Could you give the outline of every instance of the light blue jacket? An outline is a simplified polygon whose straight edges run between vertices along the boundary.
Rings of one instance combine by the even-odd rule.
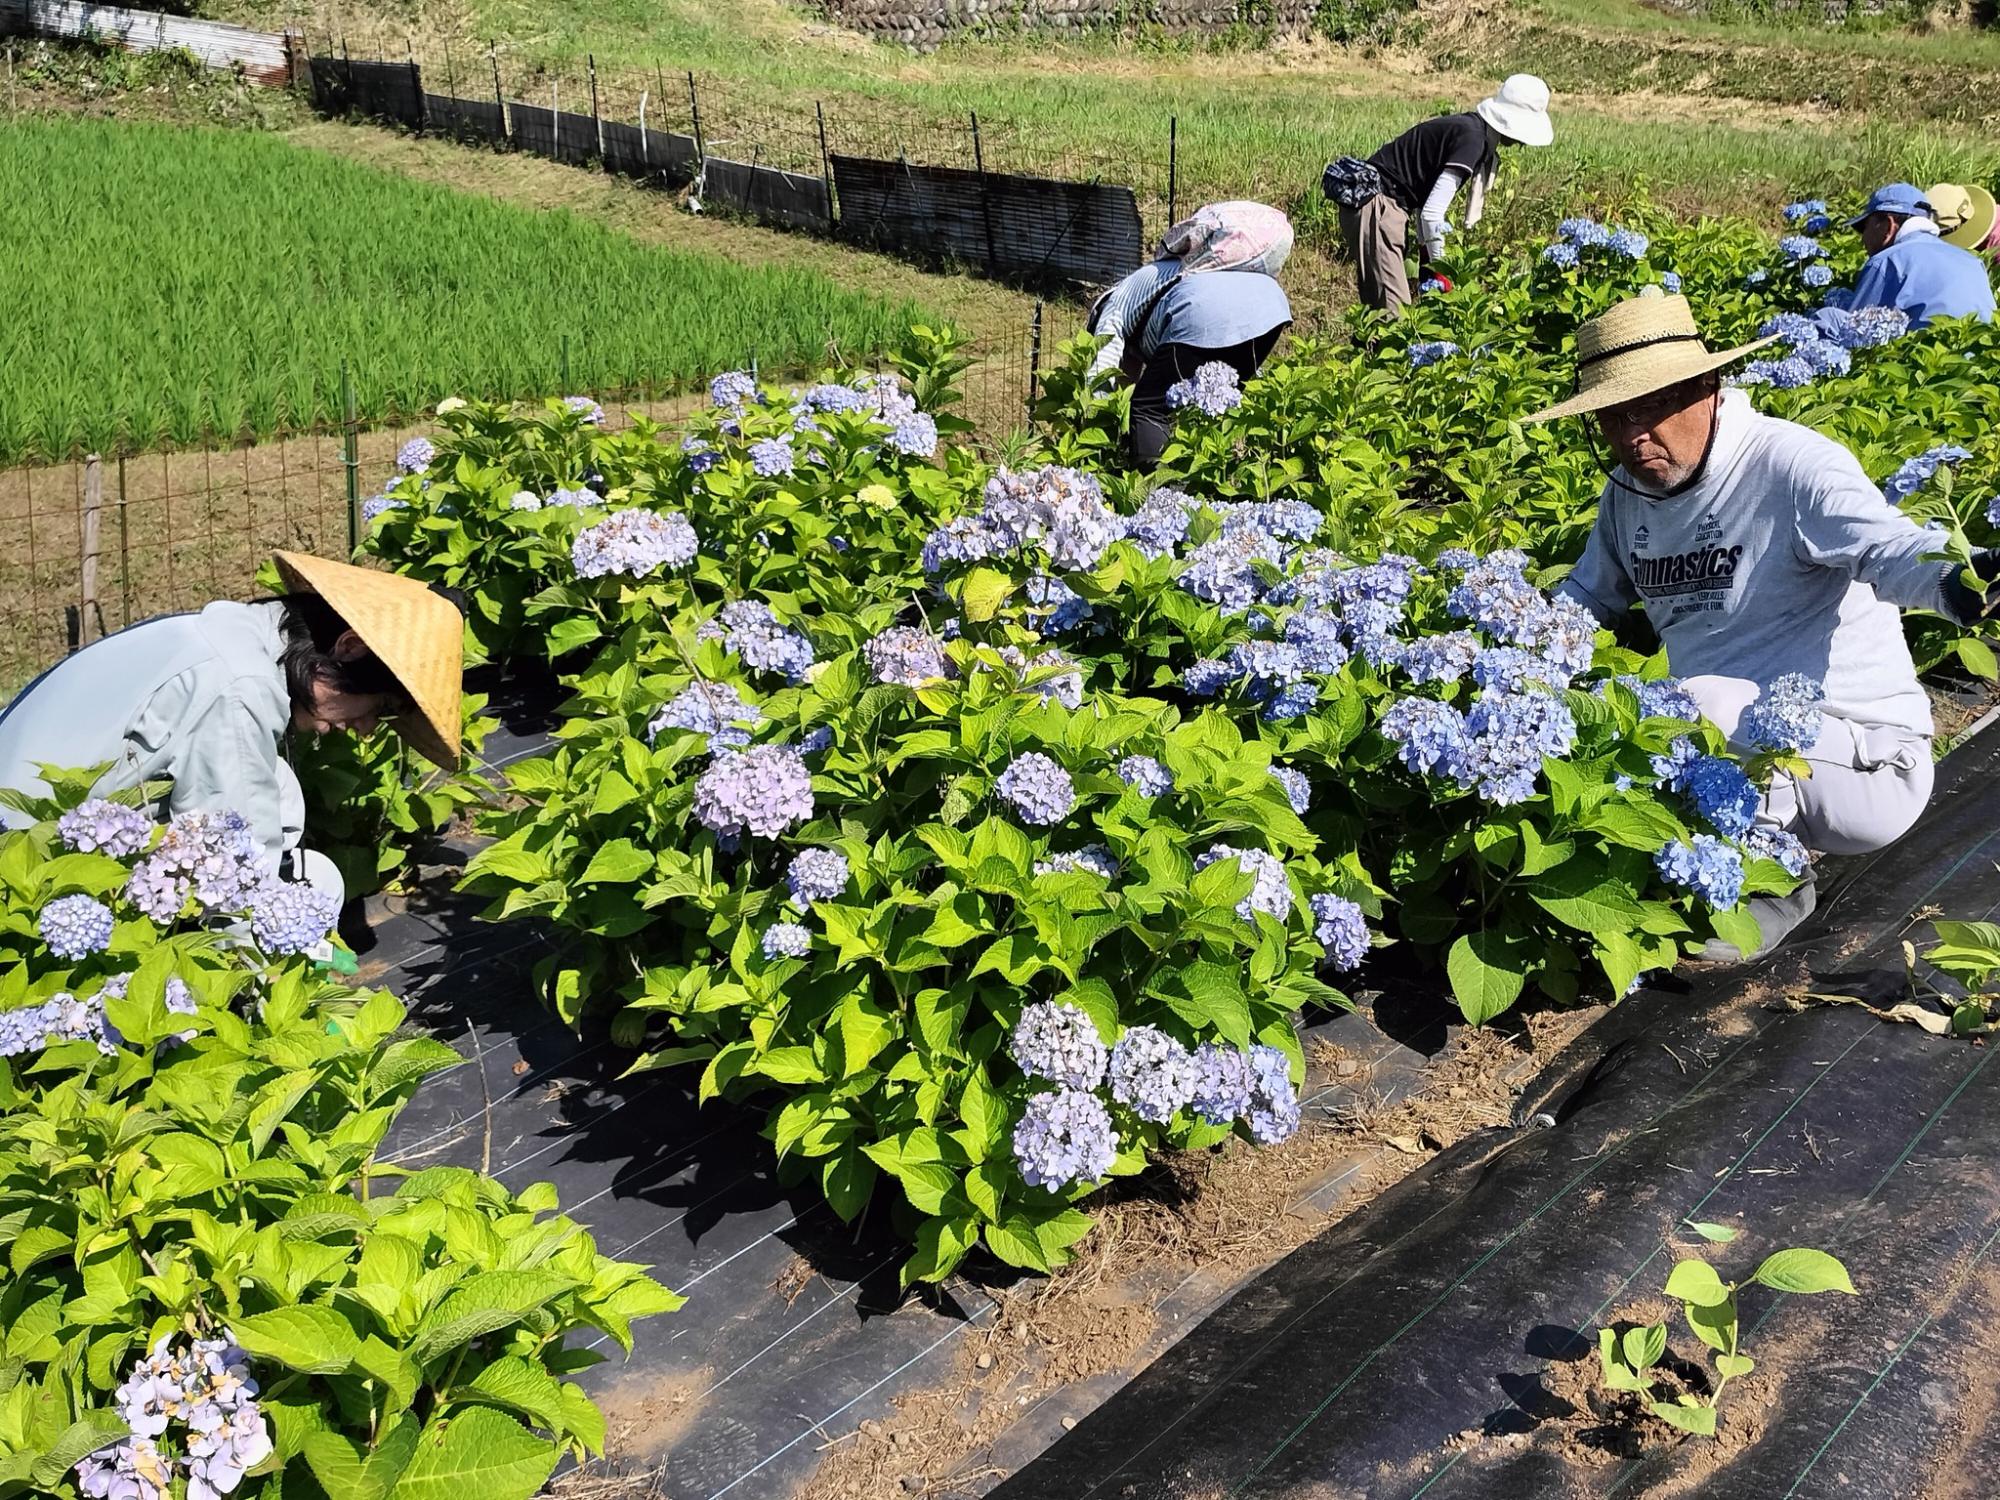
[[[1992,319],[1997,304],[1984,262],[1978,255],[1949,244],[1934,234],[1911,232],[1906,228],[1891,245],[1870,258],[1856,283],[1849,310],[1878,306],[1894,306],[1908,314],[1912,328],[1920,327],[1933,318],[1975,316],[1984,322]]]
[[[1288,325],[1293,320],[1289,301],[1277,281],[1262,270],[1213,270],[1189,274],[1175,282],[1182,265],[1177,258],[1148,263],[1128,275],[1107,294],[1098,312],[1094,331],[1109,338],[1092,363],[1093,374],[1119,365],[1129,341],[1143,364],[1162,348],[1175,344],[1210,350],[1226,350]],[[1162,287],[1171,286],[1141,324],[1140,318]]]
[[[84,648],[44,674],[0,713],[0,786],[47,795],[35,768],[42,763],[75,769],[111,762],[98,790],[110,792],[170,778],[164,813],[235,810],[246,819],[261,845],[273,857],[299,844],[304,822],[303,792],[279,749],[293,712],[280,658],[280,604],[215,602],[198,612],[147,621]],[[0,825],[21,826],[27,819],[0,808]]]

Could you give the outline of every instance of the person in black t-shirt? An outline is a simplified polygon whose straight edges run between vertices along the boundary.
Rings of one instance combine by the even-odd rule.
[[[1380,182],[1380,191],[1357,206],[1340,208],[1342,234],[1357,263],[1361,299],[1371,307],[1398,313],[1412,298],[1405,262],[1409,221],[1415,216],[1423,260],[1442,255],[1449,207],[1461,190],[1471,186],[1463,222],[1468,229],[1479,219],[1502,145],[1546,146],[1553,138],[1547,85],[1539,78],[1523,74],[1507,78],[1498,92],[1469,112],[1427,119],[1382,147],[1368,161]]]

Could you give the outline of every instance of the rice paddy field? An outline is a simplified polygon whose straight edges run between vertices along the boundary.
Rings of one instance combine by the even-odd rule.
[[[8,123],[0,156],[0,239],[8,258],[0,284],[0,465],[82,451],[254,438],[339,418],[345,364],[362,420],[379,426],[455,393],[538,396],[564,389],[664,391],[750,359],[772,369],[864,356],[891,342],[919,311],[912,303],[869,295],[797,266],[750,266],[644,243],[585,217],[468,194],[297,147],[276,135],[95,119],[25,118]]]

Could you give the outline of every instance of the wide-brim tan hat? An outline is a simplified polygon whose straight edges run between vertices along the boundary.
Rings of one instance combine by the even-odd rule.
[[[1926,196],[1932,205],[1934,218],[1945,241],[1960,248],[1975,250],[1982,246],[1992,234],[2000,214],[1994,195],[1982,186],[1942,183],[1932,186]]]
[[[412,701],[415,712],[399,716],[394,724],[406,743],[442,769],[457,770],[461,760],[461,707],[464,619],[452,602],[417,580],[327,559],[280,551],[273,560],[289,591],[316,593],[346,622],[397,680]]]
[[[1523,418],[1525,422],[1540,422],[1599,410],[1629,402],[1718,369],[1775,341],[1774,335],[1723,351],[1711,351],[1703,342],[1686,298],[1678,294],[1662,294],[1650,287],[1648,293],[1619,302],[1597,318],[1583,324],[1577,331],[1577,391],[1573,398]]]

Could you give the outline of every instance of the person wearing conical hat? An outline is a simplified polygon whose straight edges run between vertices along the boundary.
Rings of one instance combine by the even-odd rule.
[[[1997,306],[1986,264],[1978,256],[1944,239],[1930,200],[1910,183],[1896,183],[1878,189],[1848,227],[1857,229],[1869,258],[1852,290],[1836,303],[1850,312],[1883,305],[1906,312],[1911,328],[1920,328],[1938,317],[1974,317],[1990,323]]]
[[[454,770],[459,763],[463,616],[455,601],[417,581],[325,559],[280,551],[274,559],[287,593],[264,602],[214,602],[199,611],[148,620],[90,645],[46,671],[0,712],[0,787],[46,797],[40,766],[82,769],[108,765],[95,790],[106,795],[156,782],[168,783],[157,815],[233,811],[243,816],[278,872],[342,895],[340,875],[330,860],[304,847],[304,798],[282,750],[290,732],[368,734],[390,721],[414,749],[439,766]],[[23,827],[26,815],[0,807],[0,822]]]
[[[1991,192],[1983,186],[1940,183],[1932,186],[1925,196],[1932,206],[1934,219],[1946,243],[1971,252],[1993,256],[2000,253],[2000,208]]]
[[[1413,299],[1406,264],[1408,228],[1415,218],[1421,265],[1442,256],[1450,226],[1448,216],[1462,189],[1468,195],[1461,222],[1468,230],[1482,218],[1485,197],[1495,179],[1499,149],[1510,146],[1546,147],[1553,141],[1549,85],[1534,75],[1515,74],[1471,111],[1424,120],[1385,145],[1364,161],[1346,156],[1328,165],[1321,181],[1324,195],[1338,206],[1343,239],[1356,262],[1359,297],[1368,306],[1396,314]]]
[[[1670,669],[1741,753],[1753,748],[1737,738],[1746,713],[1778,678],[1794,672],[1824,684],[1817,739],[1805,752],[1810,778],[1777,777],[1758,808],[1757,820],[1825,853],[1862,853],[1886,846],[1912,827],[1931,796],[1933,721],[1899,623],[1899,608],[1927,609],[1968,623],[1987,611],[1986,598],[1966,585],[1957,565],[1936,560],[1941,540],[1890,505],[1847,448],[1810,428],[1759,413],[1742,390],[1723,388],[1721,370],[1770,339],[1715,352],[1706,346],[1684,297],[1654,294],[1625,300],[1577,330],[1577,394],[1526,420],[1587,416],[1614,457],[1591,536],[1561,590],[1609,626],[1627,620],[1636,606],[1666,650]],[[1768,949],[1813,910],[1814,892],[1809,878],[1791,897],[1750,900]],[[1982,551],[1973,564],[1982,581],[2000,580],[2000,556]],[[1718,943],[1705,957],[1738,958],[1735,949]]]

